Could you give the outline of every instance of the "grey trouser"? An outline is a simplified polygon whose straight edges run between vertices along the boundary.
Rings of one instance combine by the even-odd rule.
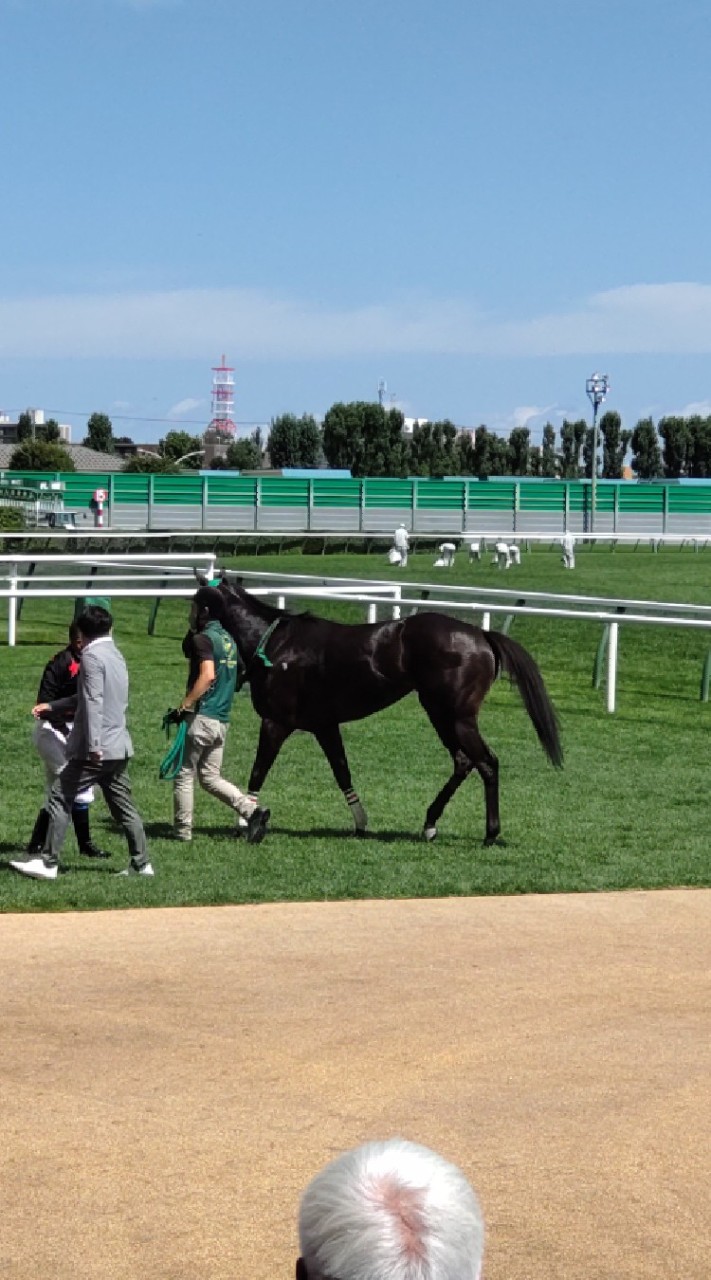
[[[201,786],[211,795],[228,805],[237,813],[247,819],[257,806],[238,787],[222,778],[221,771],[228,725],[217,720],[198,713],[191,717],[188,722],[183,766],[177,774],[174,784],[174,827],[176,836],[189,840],[192,833],[194,794],[194,780],[196,775]]]
[[[126,759],[106,760],[96,763],[72,758],[68,760],[52,787],[46,806],[49,813],[50,821],[42,856],[47,866],[58,864],[74,801],[78,793],[94,785],[101,789],[112,817],[121,827],[126,837],[133,865],[137,868],[149,862],[144,827],[133,801]]]

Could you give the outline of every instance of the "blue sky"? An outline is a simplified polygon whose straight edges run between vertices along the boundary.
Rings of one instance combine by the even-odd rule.
[[[82,433],[89,412],[109,412],[118,433],[149,441],[182,424],[196,432],[210,417],[211,368],[224,352],[235,369],[237,418],[244,429],[284,412],[323,414],[336,399],[376,399],[379,381],[404,413],[505,431],[527,422],[536,440],[546,419],[590,415],[585,379],[597,369],[611,377],[607,407],[619,409],[628,427],[647,414],[711,412],[711,253],[708,133],[711,116],[711,5],[701,0],[238,0],[0,0],[3,89],[0,225],[0,412],[41,406]]]

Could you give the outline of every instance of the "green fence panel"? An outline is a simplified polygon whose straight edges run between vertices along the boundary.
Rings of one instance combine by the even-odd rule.
[[[391,478],[371,478],[364,479],[364,506],[369,509],[388,508],[397,508],[407,511],[411,510],[413,497],[413,482],[407,479]]]
[[[135,473],[116,474],[113,484],[114,505],[126,504],[137,505],[148,503],[151,476],[147,474]]]
[[[208,506],[255,506],[309,509],[310,495],[314,508],[356,509],[362,504],[371,509],[435,511],[513,513],[518,486],[520,512],[562,513],[568,491],[570,512],[591,514],[591,486],[589,481],[534,480],[492,477],[488,480],[452,477],[442,481],[428,478],[299,478],[239,476],[225,474],[173,476],[99,472],[55,473],[11,472],[6,469],[0,473],[0,485],[18,480],[28,488],[36,490],[40,482],[60,481],[64,486],[63,497],[66,508],[89,508],[96,488],[112,493],[114,506],[148,504],[151,487],[155,506],[175,505],[200,506],[206,491]],[[618,513],[711,515],[711,478],[708,483],[686,485],[675,482],[639,482],[597,481],[596,506],[600,513]]]
[[[191,476],[176,476],[156,474],[154,478],[154,501],[156,505],[198,505],[202,503],[203,495],[203,479],[199,475]]]
[[[467,501],[469,511],[514,511],[516,483],[512,481],[492,484],[485,480],[474,479],[466,481],[468,494]]]
[[[108,493],[110,480],[109,473],[86,473],[79,472],[63,474],[62,479],[65,484],[64,497],[64,502],[67,507],[76,507],[80,508],[90,506],[94,492],[98,489],[102,489]]]
[[[570,481],[569,485],[570,499],[570,510],[574,512],[590,512],[592,503],[592,491],[590,482]],[[596,511],[613,513],[615,508],[615,484],[598,481],[596,488]]]
[[[300,478],[290,478],[266,477],[260,481],[260,502],[263,507],[300,507],[307,508],[309,500],[309,480]]]
[[[692,514],[708,514],[711,510],[711,484],[707,486],[695,485],[684,486],[668,485],[669,512],[677,514],[685,513]]]
[[[252,507],[256,504],[257,482],[256,477],[221,476],[216,474],[207,477],[207,505],[216,507],[225,506]]]
[[[556,480],[527,483],[524,478],[520,482],[520,511],[560,513],[565,510],[565,488],[566,482]]]
[[[313,490],[313,508],[329,508],[338,507],[351,509],[360,507],[361,493],[361,481],[349,479],[323,479],[314,478],[312,482]]]
[[[428,478],[413,480],[416,508],[423,510],[440,510],[463,511],[465,502],[466,484],[465,480],[435,480]]]
[[[664,485],[631,485],[619,484],[619,512],[624,513],[630,512],[641,513],[662,513],[664,508]]]

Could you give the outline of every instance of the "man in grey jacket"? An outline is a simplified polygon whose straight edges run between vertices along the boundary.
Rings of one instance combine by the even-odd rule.
[[[154,873],[148,855],[144,827],[133,801],[127,766],[133,750],[126,723],[128,696],[128,676],[125,662],[111,635],[112,615],[101,606],[88,606],[76,621],[84,643],[76,697],[36,705],[32,711],[37,719],[62,709],[74,714],[74,722],[66,744],[68,761],[54,784],[48,800],[49,828],[41,855],[9,863],[15,871],[35,879],[52,880],[57,879],[60,855],[76,794],[90,786],[100,786],[112,815],[122,828],[127,838],[130,854],[130,866],[120,875],[137,874],[151,877]]]

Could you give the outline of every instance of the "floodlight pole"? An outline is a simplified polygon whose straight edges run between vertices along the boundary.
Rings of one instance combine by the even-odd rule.
[[[586,392],[591,402],[593,409],[593,429],[591,475],[591,500],[590,531],[595,532],[595,522],[597,491],[598,424],[597,420],[599,408],[606,398],[609,388],[609,376],[595,373],[586,382]]]

